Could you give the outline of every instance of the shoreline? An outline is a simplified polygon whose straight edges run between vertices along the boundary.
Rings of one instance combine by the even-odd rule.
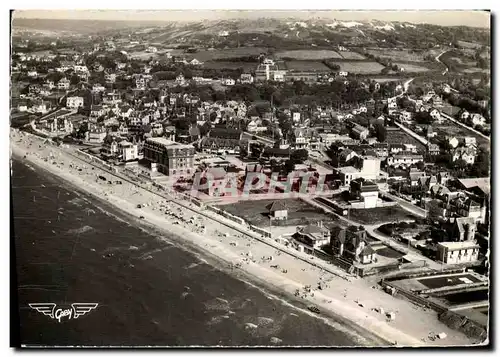
[[[414,336],[423,335],[417,331],[401,331],[405,326],[404,321],[388,322],[366,307],[360,309],[357,303],[353,303],[346,299],[346,291],[353,287],[350,283],[333,277],[329,280],[334,282],[329,295],[316,289],[314,298],[310,296],[301,299],[294,296],[292,292],[303,287],[305,281],[311,281],[311,276],[317,275],[320,269],[306,268],[313,273],[294,273],[298,279],[292,279],[293,273],[286,275],[280,274],[275,270],[245,258],[240,269],[219,268],[225,264],[241,260],[243,253],[237,254],[238,249],[224,246],[223,240],[233,240],[241,242],[242,238],[249,242],[246,246],[251,246],[251,250],[276,254],[267,247],[262,247],[263,243],[257,243],[248,238],[227,236],[221,239],[208,234],[200,235],[179,224],[169,223],[164,214],[160,217],[157,212],[161,212],[161,205],[143,208],[139,212],[134,201],[130,196],[128,201],[118,193],[114,193],[112,189],[119,189],[117,186],[91,182],[82,178],[80,173],[74,174],[68,169],[57,170],[55,165],[48,162],[44,162],[42,158],[30,153],[25,160],[50,173],[62,179],[72,185],[98,199],[98,201],[110,206],[126,216],[133,216],[140,226],[145,226],[168,237],[167,241],[172,240],[180,244],[179,248],[189,251],[193,250],[201,255],[205,255],[216,262],[216,268],[233,275],[251,285],[256,282],[256,287],[271,292],[286,303],[293,302],[292,307],[298,304],[318,306],[322,312],[319,317],[337,325],[334,321],[330,321],[329,317],[341,322],[339,329],[343,332],[354,332],[365,340],[363,344],[376,342],[369,346],[390,346],[392,341],[397,341],[398,345],[411,346],[448,345],[451,343],[423,343],[422,339]],[[366,299],[371,291],[380,293],[377,289],[367,291],[361,282],[353,294],[362,300]],[[52,146],[36,149],[40,151],[63,152],[57,161],[77,161],[77,159],[64,157],[64,151]],[[275,259],[287,264],[298,265],[297,269],[307,264],[291,257],[279,256]],[[11,140],[12,152],[23,160],[22,150],[27,148],[20,148]],[[470,345],[469,340],[455,332],[457,339],[454,345]],[[153,194],[141,192],[135,201],[142,202],[152,198]],[[378,298],[389,303],[395,298],[383,293]],[[435,317],[436,323],[426,328],[434,331],[440,327]],[[145,219],[140,221],[136,213],[141,212]],[[344,302],[339,296],[344,287]],[[25,139],[36,139],[31,136],[21,135]],[[213,229],[213,225],[207,222],[205,227]],[[146,190],[136,187],[137,192]],[[175,206],[175,202],[169,202],[170,206]],[[96,169],[91,173],[95,174],[100,170]],[[327,299],[333,303],[325,302]],[[409,306],[404,306],[407,311]],[[28,147],[27,151],[33,151]],[[412,318],[410,313],[407,317]]]
[[[382,338],[344,318],[329,311],[322,311],[321,315],[314,314],[307,309],[307,303],[298,299],[291,294],[278,288],[274,285],[264,280],[241,269],[232,270],[227,267],[230,261],[199,246],[164,228],[139,219],[131,213],[121,209],[103,198],[77,186],[73,183],[63,178],[44,167],[34,162],[30,161],[37,169],[47,173],[61,180],[67,185],[77,191],[81,194],[90,196],[93,201],[92,204],[102,211],[123,223],[134,223],[136,227],[144,231],[165,243],[174,245],[175,247],[191,254],[220,271],[229,275],[262,292],[267,296],[275,300],[279,300],[284,304],[299,310],[304,313],[322,320],[326,323],[344,333],[350,334],[353,339],[360,340],[364,340],[365,343],[369,342],[375,344],[361,345],[358,347],[372,347],[389,346],[390,342]],[[21,164],[25,164],[22,157],[17,153],[12,154]],[[345,346],[324,346],[327,347],[337,347],[354,348]],[[125,219],[131,219],[127,222]]]

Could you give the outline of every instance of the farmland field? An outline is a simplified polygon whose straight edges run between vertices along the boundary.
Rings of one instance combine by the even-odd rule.
[[[429,68],[413,64],[405,63],[395,63],[400,69],[401,67],[405,69],[405,72],[424,72],[429,71]]]
[[[425,62],[424,58],[425,52],[419,53],[415,53],[410,50],[395,50],[380,48],[376,49],[368,49],[366,52],[378,57],[385,58],[389,58],[395,61],[402,61],[421,62]]]
[[[366,74],[375,73],[379,73],[385,67],[380,64],[376,62],[365,62],[355,61],[351,62],[337,61],[334,60],[329,62],[332,64],[338,64],[342,71],[346,71],[352,73],[359,73]]]
[[[356,52],[348,51],[341,51],[343,52],[339,52],[342,58],[346,59],[361,60],[367,59],[364,56]]]
[[[287,51],[281,51],[276,53],[275,56],[278,58],[291,58],[299,60],[319,60],[331,58],[343,58],[336,51],[326,50],[291,50]]]
[[[279,201],[285,202],[288,212],[288,217],[286,225],[304,225],[317,222],[322,221],[326,224],[338,220],[335,216],[325,214],[324,211],[305,202],[299,199],[284,199]],[[250,201],[242,201],[232,204],[219,205],[218,207],[232,214],[243,218],[252,225],[263,227],[269,227],[269,221],[267,206],[276,200],[252,200]]]
[[[240,62],[220,61],[208,61],[203,63],[203,68],[216,69],[235,69],[242,68],[246,72],[254,71],[257,67],[258,63],[248,62]]]
[[[321,62],[319,61],[286,61],[285,64],[287,68],[287,69],[291,70],[304,71],[329,71],[329,68]]]

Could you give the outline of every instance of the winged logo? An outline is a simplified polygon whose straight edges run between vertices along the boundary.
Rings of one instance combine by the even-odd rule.
[[[98,307],[98,303],[73,303],[71,306],[73,307],[74,313],[74,318],[78,318],[80,316],[84,315],[90,311]]]
[[[61,309],[63,308],[56,308],[56,303],[30,303],[29,306],[33,309],[53,319],[56,319],[59,323],[64,318],[69,320],[73,318],[77,318],[86,314],[97,307],[99,303],[75,303],[71,304],[71,308]]]
[[[55,303],[32,303],[28,305],[33,309],[51,318],[55,318],[54,314],[56,305]]]

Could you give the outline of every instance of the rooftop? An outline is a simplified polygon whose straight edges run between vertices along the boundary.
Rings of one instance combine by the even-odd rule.
[[[338,167],[338,171],[345,174],[350,173],[359,173],[359,170],[352,166],[348,166],[339,168]]]
[[[149,138],[145,141],[147,142],[151,142],[162,145],[166,147],[185,148],[192,148],[192,145],[188,145],[175,142],[162,137],[155,137],[153,138]]]
[[[479,248],[479,245],[474,241],[465,241],[461,242],[444,242],[438,243],[438,246],[442,246],[447,248],[451,250],[465,249],[470,248]]]

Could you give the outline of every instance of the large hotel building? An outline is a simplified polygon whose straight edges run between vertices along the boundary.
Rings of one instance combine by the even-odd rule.
[[[193,146],[182,144],[160,137],[148,138],[144,145],[144,158],[156,164],[158,171],[168,176],[179,175],[191,175],[195,172],[194,165],[194,156],[195,150]]]

